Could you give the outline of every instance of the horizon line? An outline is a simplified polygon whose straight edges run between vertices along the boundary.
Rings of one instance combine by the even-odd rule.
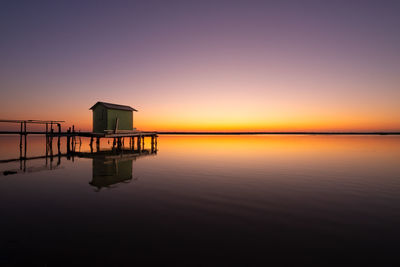
[[[400,135],[400,131],[336,131],[278,131],[153,131],[158,134],[163,135],[173,134],[182,135],[272,135],[276,134],[276,135],[280,134],[285,135],[297,135],[295,134],[302,135]]]

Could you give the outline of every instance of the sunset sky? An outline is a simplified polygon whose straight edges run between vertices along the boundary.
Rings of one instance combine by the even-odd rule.
[[[400,129],[400,1],[233,1],[147,1],[2,1],[0,8],[0,119],[43,119],[64,120],[82,130],[91,130],[91,106],[97,101],[101,101],[129,105],[139,110],[134,116],[135,127],[144,130],[204,131],[209,130],[241,131],[312,130],[391,131]],[[1,130],[7,125],[0,124]]]

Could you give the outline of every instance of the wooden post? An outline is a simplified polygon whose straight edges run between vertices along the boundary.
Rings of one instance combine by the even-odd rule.
[[[47,122],[46,125],[46,139],[45,137],[46,143],[46,157],[48,156],[49,142],[48,126]],[[46,167],[47,165],[47,158],[46,160]]]
[[[144,141],[145,137],[143,135],[142,140],[142,150],[146,149],[145,148],[145,139]]]
[[[151,136],[151,152],[155,151],[154,150],[154,141],[155,137],[153,136]]]
[[[67,154],[71,153],[70,152],[70,143],[71,135],[70,137],[71,132],[71,128],[70,127],[67,131]]]
[[[45,153],[46,161],[46,165],[47,167],[47,163],[48,159],[47,159],[49,152],[49,143],[47,139],[47,135],[46,138],[46,155]]]
[[[53,160],[53,148],[52,144],[53,138],[53,131],[54,131],[52,127],[51,128],[51,132],[49,146],[50,151],[51,161]]]
[[[54,130],[52,128],[51,130],[49,140],[49,144],[51,149],[52,149],[52,145],[53,137]]]
[[[121,149],[122,147],[122,138],[120,137],[117,138],[117,143],[118,149]]]
[[[26,158],[27,152],[27,134],[25,134],[24,139],[24,158]]]
[[[20,128],[20,159],[22,156],[22,143],[23,139],[22,141],[23,131],[23,124],[21,121]]]
[[[24,140],[25,138],[24,151],[24,157],[26,160],[27,148],[27,137],[26,124],[26,120],[24,123],[24,132],[25,136]],[[26,164],[25,162],[24,164]]]
[[[137,150],[140,151],[141,149],[141,139],[140,141],[141,137],[139,134],[137,137]]]
[[[57,125],[58,129],[58,133],[59,133],[58,137],[57,146],[58,150],[58,154],[62,153],[61,152],[60,149],[60,145],[61,131],[61,125],[59,122]]]
[[[98,153],[100,150],[100,137],[97,137],[96,140],[96,149]]]
[[[74,153],[75,151],[76,139],[75,132],[75,128],[73,124],[72,127],[72,134],[73,132],[72,141],[72,149]]]

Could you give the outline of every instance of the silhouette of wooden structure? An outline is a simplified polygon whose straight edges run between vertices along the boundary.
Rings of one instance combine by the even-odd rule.
[[[67,132],[62,132],[61,124],[65,121],[45,120],[0,120],[3,123],[16,123],[20,124],[20,131],[0,131],[0,134],[7,134],[11,135],[15,134],[20,135],[20,159],[27,158],[26,152],[27,150],[27,135],[46,135],[46,153],[53,154],[53,139],[57,137],[57,144],[58,154],[60,154],[60,137],[66,137],[67,140],[66,145],[67,154],[72,151],[75,151],[76,141],[76,137],[86,137],[90,138],[90,147],[92,152],[95,143],[97,152],[100,150],[100,142],[101,138],[113,138],[113,145],[121,149],[125,143],[125,139],[129,139],[130,147],[134,149],[136,143],[136,149],[140,151],[144,146],[146,137],[151,139],[151,151],[157,150],[157,138],[158,136],[156,132],[145,132],[136,130],[133,126],[133,112],[138,110],[131,107],[127,106],[102,102],[98,102],[89,109],[93,109],[93,129],[97,131],[87,132],[76,131],[74,125],[68,128]],[[38,124],[45,125],[45,131],[27,131],[27,124]],[[103,122],[99,122],[104,114]]]
[[[98,102],[89,109],[93,111],[93,132],[96,133],[105,133],[103,132],[112,133],[131,132],[137,130],[133,126],[133,112],[137,112],[137,110],[129,106],[109,103],[103,102]]]

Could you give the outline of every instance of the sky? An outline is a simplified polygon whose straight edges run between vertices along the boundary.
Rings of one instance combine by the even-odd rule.
[[[338,1],[233,1],[189,1],[7,1],[0,2],[0,119],[30,119],[63,120],[81,130],[91,130],[91,106],[98,101],[129,105],[139,110],[134,116],[134,126],[141,130],[178,131],[294,131],[308,130],[323,131],[400,131],[400,6],[400,1]],[[1,130],[7,125],[0,124]]]

